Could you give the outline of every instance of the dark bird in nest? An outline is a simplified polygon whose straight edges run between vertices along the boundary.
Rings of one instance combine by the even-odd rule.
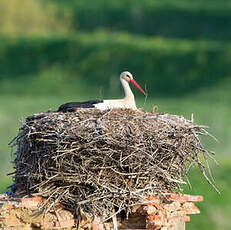
[[[72,112],[76,110],[76,108],[96,108],[102,110],[112,109],[117,108],[123,108],[136,110],[136,104],[135,100],[134,95],[129,85],[129,83],[131,83],[137,88],[146,96],[146,94],[144,91],[133,78],[132,74],[130,72],[126,71],[120,74],[120,80],[123,87],[124,88],[125,96],[123,99],[100,100],[91,100],[83,102],[71,102],[63,104],[58,108],[58,112]]]

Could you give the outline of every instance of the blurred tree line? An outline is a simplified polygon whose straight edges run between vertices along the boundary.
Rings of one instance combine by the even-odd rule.
[[[64,34],[70,31],[71,18],[70,11],[64,11],[60,8],[48,1],[47,2],[38,0],[0,0],[0,30],[2,34],[7,34],[12,36],[25,35],[31,35],[33,34],[44,35],[48,33],[60,33]]]
[[[157,35],[172,38],[200,39],[217,40],[231,40],[231,31],[228,29],[231,25],[231,16],[230,12],[231,8],[231,2],[226,0],[160,0],[116,0],[118,1],[98,0],[93,2],[90,0],[71,0],[67,2],[62,0],[56,0],[73,11],[73,28],[77,30],[91,31],[98,27],[105,28],[115,31],[125,31],[136,34]]]
[[[15,81],[19,79],[30,80],[41,77],[41,73],[54,67],[59,71],[65,72],[65,77],[62,84],[65,88],[65,82],[74,78],[78,81],[94,85],[97,78],[98,83],[108,89],[105,93],[110,91],[111,80],[118,76],[121,71],[128,70],[134,73],[139,79],[143,78],[150,86],[150,95],[181,95],[204,86],[211,85],[230,75],[231,70],[230,63],[231,50],[228,41],[231,37],[230,25],[231,21],[230,9],[231,5],[228,1],[222,0],[218,1],[214,0],[195,1],[183,0],[145,0],[141,1],[135,0],[115,0],[111,1],[103,0],[94,1],[86,0],[1,0],[0,5],[0,81]],[[49,73],[42,80],[49,84]],[[3,92],[7,90],[2,83],[0,88]]]

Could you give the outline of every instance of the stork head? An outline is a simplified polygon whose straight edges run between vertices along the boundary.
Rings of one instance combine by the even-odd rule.
[[[123,80],[124,80],[129,83],[129,82],[131,83],[137,88],[146,96],[146,93],[144,91],[133,78],[132,74],[130,72],[126,71],[124,73],[123,71],[120,75],[120,79]]]
[[[130,82],[131,79],[133,79],[133,77],[131,73],[127,71],[124,72],[123,71],[120,75],[120,78],[126,80],[124,81]]]

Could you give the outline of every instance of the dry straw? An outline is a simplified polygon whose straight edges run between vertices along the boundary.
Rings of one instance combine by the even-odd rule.
[[[199,126],[181,116],[151,113],[137,110],[119,110],[101,111],[93,109],[81,109],[72,113],[63,113],[51,112],[36,114],[27,118],[18,135],[11,144],[17,147],[16,153],[14,178],[17,194],[39,194],[48,198],[49,205],[58,202],[74,212],[80,210],[97,215],[102,215],[106,218],[110,217],[114,212],[124,210],[129,213],[133,205],[143,201],[149,194],[164,194],[174,191],[179,191],[182,184],[186,184],[188,172],[192,165],[198,165],[203,175],[211,183],[205,172],[207,167],[201,161],[200,155],[206,159],[212,155],[201,145],[199,135],[209,135],[203,126]]]

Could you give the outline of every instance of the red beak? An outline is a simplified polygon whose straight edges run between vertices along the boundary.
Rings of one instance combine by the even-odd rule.
[[[132,80],[131,78],[130,82],[144,94],[145,97],[146,95],[146,93],[144,91],[133,78]]]

